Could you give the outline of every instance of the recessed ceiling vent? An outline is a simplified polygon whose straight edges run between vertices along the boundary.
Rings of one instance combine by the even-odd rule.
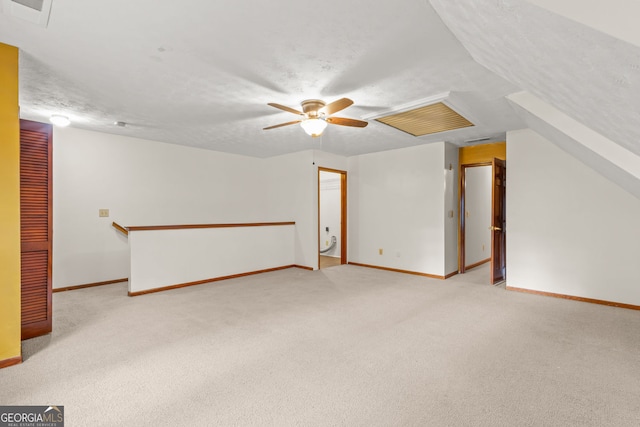
[[[377,118],[378,121],[415,136],[420,136],[459,129],[474,126],[474,124],[453,110],[442,102],[432,104],[399,113]]]
[[[2,0],[2,5],[3,11],[6,15],[46,28],[48,25],[50,14],[52,0]]]

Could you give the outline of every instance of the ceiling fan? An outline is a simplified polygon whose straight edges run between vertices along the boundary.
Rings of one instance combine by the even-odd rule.
[[[353,104],[353,101],[347,98],[342,98],[338,100],[328,104],[321,100],[312,99],[301,102],[302,112],[286,106],[275,103],[268,103],[270,106],[301,116],[299,120],[283,123],[262,129],[267,130],[299,123],[306,133],[313,137],[320,136],[328,124],[332,124],[355,127],[366,127],[368,122],[354,119],[329,116],[348,107]]]

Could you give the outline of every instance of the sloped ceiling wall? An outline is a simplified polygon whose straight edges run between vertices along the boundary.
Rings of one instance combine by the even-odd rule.
[[[640,158],[628,150],[571,118],[528,92],[524,91],[507,96],[514,109],[525,121],[530,128],[605,177],[636,197],[640,200]]]
[[[477,62],[632,152],[640,156],[640,127],[637,122],[640,117],[640,48],[522,0],[429,0],[439,15]]]

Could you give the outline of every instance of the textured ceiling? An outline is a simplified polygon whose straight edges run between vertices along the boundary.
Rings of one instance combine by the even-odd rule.
[[[426,0],[406,0],[386,2],[326,0],[310,9],[308,2],[288,0],[271,1],[188,0],[179,2],[164,0],[94,2],[77,0],[53,0],[49,24],[46,29],[0,13],[0,42],[20,47],[20,101],[22,118],[45,121],[54,113],[70,116],[75,127],[252,156],[264,157],[313,148],[342,155],[353,155],[446,140],[456,143],[487,136],[497,139],[503,137],[505,131],[524,127],[504,97],[520,88],[506,80],[515,77],[499,68],[501,77],[475,62]],[[311,139],[297,125],[264,131],[263,127],[293,120],[297,117],[265,105],[270,101],[298,108],[303,99],[318,98],[330,102],[346,95],[356,103],[336,115],[356,119],[449,91],[447,102],[477,126],[417,138],[371,120],[368,127],[361,129],[330,125],[322,137]],[[448,18],[471,22],[473,17],[459,12],[469,5],[445,7],[443,2],[435,2]],[[495,13],[506,15],[493,2],[479,2]],[[482,8],[469,7],[469,14],[488,15]],[[472,29],[482,32],[501,25],[493,23]],[[116,120],[129,123],[123,128],[112,125]],[[469,34],[458,35],[468,44]],[[481,55],[478,59],[485,65],[488,59]],[[529,83],[525,77],[513,81]]]
[[[504,78],[539,97],[568,115],[638,155],[640,151],[640,47],[598,31],[522,0],[430,0],[444,21],[471,54],[476,61]]]

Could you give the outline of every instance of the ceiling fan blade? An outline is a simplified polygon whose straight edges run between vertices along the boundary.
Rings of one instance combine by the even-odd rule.
[[[347,98],[342,98],[338,100],[326,105],[318,111],[319,115],[323,113],[328,116],[344,109],[348,107],[353,104],[353,101]]]
[[[264,128],[263,129],[263,130],[267,130],[276,128],[290,125],[298,123],[299,123],[303,120],[295,120],[297,121],[286,122],[288,123],[283,123],[276,125]]]
[[[358,127],[362,128],[367,126],[369,122],[354,119],[335,117],[330,117],[326,118],[327,123],[345,126]]]
[[[268,105],[291,113],[299,115],[303,115],[303,113],[299,111],[294,109],[280,104],[274,103],[268,103]]]

